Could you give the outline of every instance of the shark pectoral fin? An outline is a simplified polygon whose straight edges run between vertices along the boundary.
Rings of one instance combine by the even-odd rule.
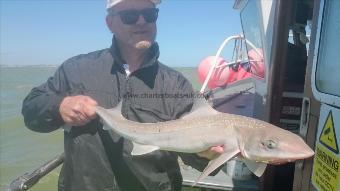
[[[131,153],[131,155],[142,155],[153,152],[154,151],[159,149],[159,147],[157,146],[148,145],[144,145],[133,142],[133,149]]]
[[[216,169],[232,158],[238,153],[239,153],[239,151],[238,149],[231,152],[226,152],[222,154],[218,157],[215,159],[211,160],[202,173],[198,178],[193,184],[192,186],[195,186],[198,182],[202,180],[206,177]]]
[[[246,159],[243,159],[243,161],[251,172],[253,172],[257,177],[261,177],[265,170],[267,165],[266,163],[256,162]]]

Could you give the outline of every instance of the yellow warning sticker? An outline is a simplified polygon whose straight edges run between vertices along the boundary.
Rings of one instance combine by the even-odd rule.
[[[322,104],[321,106],[317,137],[315,148],[315,154],[313,163],[312,182],[317,191],[340,191],[340,159],[339,148],[338,144],[340,141],[340,137],[338,137],[340,134],[340,109],[335,108],[328,105]]]
[[[320,143],[321,143],[326,147],[332,151],[337,154],[339,154],[339,150],[337,142],[336,133],[335,131],[333,119],[332,112],[330,111],[326,120],[319,138]]]
[[[316,146],[316,150],[313,167],[313,171],[312,180],[314,184],[318,189],[318,190],[325,191],[340,191],[340,173],[339,168],[340,162],[340,158],[335,156],[335,154],[326,149],[321,145],[318,143]]]

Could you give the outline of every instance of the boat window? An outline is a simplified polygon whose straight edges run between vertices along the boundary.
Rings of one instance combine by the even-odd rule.
[[[320,41],[318,57],[315,80],[316,80],[316,86],[319,91],[324,93],[333,95],[340,96],[340,88],[339,84],[340,80],[340,63],[339,58],[340,42],[339,38],[340,30],[340,1],[326,1],[324,16],[320,37]]]
[[[248,1],[246,5],[241,12],[241,19],[243,31],[245,38],[247,43],[246,44],[247,51],[250,67],[251,72],[255,75],[264,78],[265,70],[264,58],[263,53],[262,38],[260,24],[260,15],[259,10],[260,10],[258,6],[257,1]]]

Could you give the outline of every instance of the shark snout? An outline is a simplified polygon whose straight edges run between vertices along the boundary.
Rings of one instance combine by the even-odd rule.
[[[307,147],[301,154],[302,157],[299,159],[309,158],[313,156],[314,154],[314,152],[311,148]]]
[[[273,160],[273,163],[277,163],[292,162],[298,160],[306,159],[311,157],[314,155],[314,151],[301,139],[298,140],[300,141],[296,141],[293,145],[292,143],[286,144],[281,144],[281,149],[282,153],[279,154],[277,158]]]
[[[289,147],[292,148],[293,152],[297,153],[296,154],[296,158],[299,159],[309,158],[313,156],[314,155],[314,151],[300,138],[300,140],[295,144],[293,144]]]

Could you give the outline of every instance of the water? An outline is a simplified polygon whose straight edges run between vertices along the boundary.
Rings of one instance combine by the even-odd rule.
[[[25,97],[33,87],[37,86],[46,81],[49,76],[53,75],[57,67],[48,67],[32,66],[30,67],[0,67],[0,150],[0,191],[5,190],[11,181],[17,177],[36,168],[51,159],[55,156],[63,151],[63,133],[60,129],[50,133],[38,133],[31,131],[25,127],[21,113],[22,102]],[[35,186],[30,191],[36,191],[57,190],[57,183],[59,168],[46,176]],[[192,83],[195,89],[200,88],[195,68],[174,68],[183,73]]]

